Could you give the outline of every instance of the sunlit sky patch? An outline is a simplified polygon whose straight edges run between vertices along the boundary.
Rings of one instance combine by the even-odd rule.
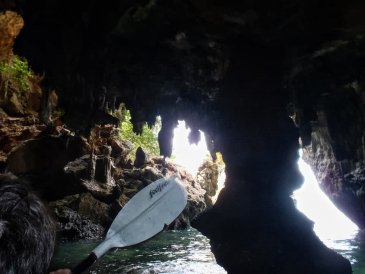
[[[301,157],[298,162],[299,168],[304,177],[304,184],[300,189],[294,192],[293,196],[297,202],[297,208],[305,214],[310,219],[315,222],[314,230],[320,239],[326,243],[330,240],[339,240],[352,238],[358,231],[358,227],[340,211],[335,206],[325,194],[321,190],[313,172],[308,164],[307,165]]]

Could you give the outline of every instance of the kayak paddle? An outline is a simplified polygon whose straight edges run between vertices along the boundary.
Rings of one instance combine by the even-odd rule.
[[[105,240],[96,247],[88,257],[71,270],[73,274],[80,274],[86,270],[99,258],[112,248],[130,246],[144,241],[154,236],[163,230],[165,226],[174,221],[183,210],[187,203],[187,194],[185,188],[181,185],[175,177],[160,179],[150,184],[134,195],[120,211],[115,218],[108,231]]]

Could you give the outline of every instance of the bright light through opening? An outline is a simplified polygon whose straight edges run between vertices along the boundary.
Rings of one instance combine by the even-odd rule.
[[[189,144],[188,136],[191,130],[186,127],[185,121],[178,121],[178,126],[174,130],[173,146],[172,157],[173,162],[182,166],[195,177],[197,174],[198,170],[202,163],[210,157],[210,154],[207,148],[204,132],[200,131],[201,135],[201,140],[196,144]],[[221,190],[224,186],[226,176],[224,170],[219,174],[218,181],[218,189],[216,193],[212,198],[214,204]]]
[[[201,135],[201,139],[198,144],[190,144],[188,140],[188,136],[190,132],[190,128],[186,128],[185,121],[178,121],[178,126],[174,130],[173,146],[172,157],[174,162],[182,166],[188,170],[193,176],[196,176],[199,167],[203,162],[209,156],[209,152],[207,148],[206,141],[204,133],[200,131]]]
[[[304,177],[304,184],[300,189],[294,192],[293,197],[296,201],[298,209],[306,215],[310,219],[315,222],[314,229],[315,232],[320,239],[328,245],[334,240],[340,240],[352,238],[358,231],[358,227],[341,212],[335,206],[325,194],[321,190],[313,172],[308,164],[307,165],[301,157],[298,162],[299,168]]]
[[[304,182],[302,187],[293,193],[293,197],[296,201],[297,208],[316,224],[314,226],[314,231],[323,242],[330,246],[333,240],[339,240],[352,238],[358,231],[358,227],[341,212],[335,206],[325,194],[321,190],[313,172],[308,164],[307,165],[301,157],[298,162],[299,168],[304,177]],[[201,141],[197,144],[190,144],[188,140],[190,129],[186,128],[185,121],[179,121],[177,126],[174,131],[172,158],[174,162],[184,167],[195,177],[197,174],[199,166],[209,157],[209,152],[207,148],[205,136],[201,131]],[[214,203],[220,191],[224,186],[225,178],[224,170],[220,175],[218,181],[218,190],[216,195],[212,199]]]

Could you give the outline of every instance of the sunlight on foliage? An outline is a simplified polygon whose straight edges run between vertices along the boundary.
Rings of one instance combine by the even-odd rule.
[[[125,108],[122,104],[121,107],[113,113],[114,116],[120,119],[121,123],[120,124],[120,137],[125,140],[129,140],[134,146],[134,148],[130,155],[132,159],[134,159],[137,148],[140,147],[148,154],[151,156],[159,156],[160,152],[157,135],[161,128],[161,118],[157,115],[155,124],[150,128],[146,123],[144,124],[142,134],[136,134],[133,130],[133,125],[131,121],[131,116],[130,111]]]
[[[15,91],[21,92],[25,92],[29,90],[30,86],[29,81],[33,74],[29,67],[27,60],[21,58],[15,55],[10,62],[0,62],[0,76],[4,91],[11,89]]]

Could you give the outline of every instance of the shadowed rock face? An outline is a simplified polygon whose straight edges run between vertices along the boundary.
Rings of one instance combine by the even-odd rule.
[[[336,205],[361,228],[365,228],[365,198],[364,194],[365,184],[364,176],[365,172],[364,165],[364,130],[365,126],[364,119],[364,65],[365,57],[364,53],[365,41],[362,36],[334,41],[300,61],[289,79],[289,85],[295,96],[293,117],[300,128],[300,133],[303,143],[305,159],[312,167],[321,183],[321,187]]]
[[[309,144],[311,133],[310,121],[316,118],[313,108],[318,104],[322,89],[292,88],[305,84],[315,87],[320,84],[329,87],[337,74],[319,75],[309,83],[306,78],[300,78],[300,69],[293,71],[293,63],[325,47],[325,43],[342,38],[350,39],[363,32],[359,1],[238,1],[57,1],[35,0],[30,3],[19,2],[11,7],[23,14],[25,26],[16,45],[19,53],[27,57],[35,70],[46,71],[46,88],[56,88],[60,95],[60,103],[65,109],[67,126],[86,131],[101,104],[108,102],[110,108],[122,101],[130,109],[135,130],[140,132],[143,121],[152,122],[157,114],[162,116],[163,131],[160,135],[162,153],[167,155],[172,152],[167,140],[177,119],[184,119],[193,130],[202,129],[207,134],[209,150],[222,152],[227,166],[226,188],[211,211],[202,216],[194,225],[211,239],[212,249],[219,263],[232,273],[352,273],[349,262],[326,248],[313,233],[311,222],[298,212],[289,196],[302,182],[296,166],[299,134],[286,112],[286,105],[294,100],[294,109],[303,109],[298,128],[304,143]],[[352,139],[347,135],[339,135],[341,141],[335,143],[335,156],[339,144]],[[287,79],[298,75],[299,81],[284,86]],[[353,149],[346,150],[347,159],[353,157]],[[322,144],[330,143],[331,138],[323,138]],[[329,102],[326,97],[321,97],[324,102]],[[11,5],[5,1],[2,5]],[[321,81],[326,76],[328,81]]]

